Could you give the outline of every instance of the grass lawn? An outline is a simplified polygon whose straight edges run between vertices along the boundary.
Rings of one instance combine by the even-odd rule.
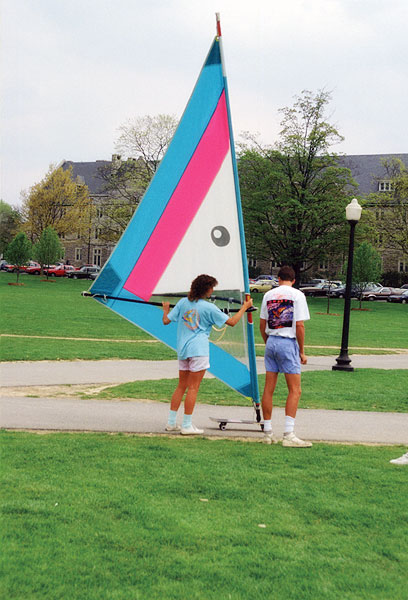
[[[299,407],[304,408],[386,412],[408,412],[408,370],[360,369],[351,374],[335,371],[320,371],[306,372],[302,374],[302,395]],[[159,381],[137,381],[106,388],[91,397],[93,398],[112,399],[136,398],[169,402],[177,381],[173,379],[164,379]],[[250,401],[215,379],[204,379],[200,387],[198,402],[215,405],[233,405],[248,406]],[[274,406],[285,406],[287,391],[285,380],[282,375],[279,379],[274,397]],[[259,379],[260,392],[262,393],[265,376],[260,374]]]
[[[402,454],[404,448],[314,445],[309,451],[223,440],[152,438],[97,434],[62,434],[40,435],[2,432],[3,511],[2,530],[3,597],[8,599],[87,600],[211,600],[276,599],[329,600],[384,599],[406,600],[408,485],[405,469],[388,464],[390,459]]]
[[[0,296],[1,312],[0,333],[4,334],[36,337],[2,337],[0,360],[34,360],[122,358],[139,358],[155,360],[174,358],[176,354],[160,343],[151,343],[152,337],[91,299],[81,297],[80,292],[89,288],[90,282],[60,278],[46,282],[35,276],[21,276],[19,280],[25,284],[20,287],[7,285],[16,280],[16,275],[0,272]],[[364,303],[368,311],[351,311],[350,348],[360,347],[381,348],[404,348],[408,346],[406,334],[407,307],[399,304],[377,303]],[[326,299],[312,298],[308,300],[312,319],[306,323],[306,344],[314,346],[332,346],[339,347],[341,339],[343,300],[331,300],[331,312],[340,316],[326,315]],[[259,332],[259,311],[255,316],[255,333],[258,355],[263,353],[262,341]],[[336,355],[339,351],[321,348],[307,348],[308,355],[328,354]],[[254,294],[254,303],[259,306],[262,299],[262,294]],[[56,336],[66,339],[48,339]],[[353,302],[354,308],[359,305]],[[76,340],[66,338],[82,338]]]

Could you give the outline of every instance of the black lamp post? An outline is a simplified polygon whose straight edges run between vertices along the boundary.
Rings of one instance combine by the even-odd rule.
[[[346,208],[346,218],[350,225],[350,233],[348,259],[346,284],[343,323],[342,340],[340,354],[336,359],[337,364],[332,367],[332,370],[350,371],[354,371],[354,367],[350,366],[351,360],[348,354],[348,343],[350,318],[351,294],[354,242],[354,233],[355,227],[360,219],[362,208],[358,203],[357,199],[353,199]]]

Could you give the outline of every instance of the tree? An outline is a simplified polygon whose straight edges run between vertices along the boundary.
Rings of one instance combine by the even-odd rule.
[[[339,166],[337,154],[329,151],[330,146],[343,140],[334,127],[325,121],[325,110],[331,95],[321,91],[314,95],[306,90],[296,100],[293,108],[282,108],[283,119],[279,140],[275,147],[262,146],[253,135],[246,134],[244,143],[240,145],[238,164],[245,226],[249,252],[260,258],[268,259],[272,258],[282,264],[289,264],[294,268],[297,279],[314,264],[334,256],[341,256],[347,246],[347,231],[345,217],[345,208],[354,182],[349,169]]]
[[[56,231],[51,227],[46,227],[43,231],[38,241],[34,247],[34,253],[36,260],[40,263],[42,268],[45,265],[50,265],[59,259],[64,255],[64,249],[61,244]],[[48,271],[47,273],[47,280],[48,278]]]
[[[105,182],[104,189],[106,196],[100,199],[98,209],[100,216],[99,226],[101,239],[111,242],[116,242],[126,227],[156,171],[163,156],[174,134],[178,123],[176,117],[169,115],[160,114],[152,117],[148,115],[129,120],[119,128],[120,135],[115,144],[116,150],[121,153],[113,156],[112,163],[99,167],[99,177]],[[122,154],[128,158],[122,161]]]
[[[364,242],[359,245],[354,254],[353,264],[352,281],[353,286],[357,289],[360,302],[360,308],[361,310],[362,294],[368,288],[370,284],[379,280],[381,273],[381,257],[374,247],[369,242]]]
[[[124,124],[119,127],[120,135],[115,146],[118,152],[134,159],[142,158],[148,181],[153,176],[174,134],[178,124],[176,117],[172,115],[160,114],[155,116],[146,115],[142,117],[130,119]]]
[[[19,279],[20,268],[26,264],[30,259],[32,255],[33,249],[31,243],[24,232],[19,232],[9,244],[6,249],[6,254],[5,252],[6,260],[11,264],[16,265],[17,269],[17,283]]]
[[[145,168],[143,159],[129,159],[123,162],[118,155],[111,163],[99,167],[98,172],[99,177],[105,182],[104,189],[106,196],[100,199],[96,211],[99,216],[100,232],[100,238],[109,242],[116,242],[128,224],[142,197],[150,181],[150,174]]]
[[[375,210],[375,222],[377,231],[382,244],[391,249],[399,251],[404,257],[408,255],[408,170],[405,164],[400,160],[395,158],[391,158],[381,161],[384,167],[386,183],[389,190],[371,194],[368,199],[369,203]]]
[[[0,255],[3,255],[8,245],[16,234],[21,221],[21,217],[18,209],[14,208],[2,200],[0,200]]]
[[[87,186],[72,179],[72,166],[68,169],[58,168],[51,166],[47,174],[41,182],[36,184],[24,195],[23,206],[24,227],[30,236],[32,241],[36,241],[47,227],[52,227],[60,235],[75,232],[83,233],[89,225],[89,215],[92,205]]]

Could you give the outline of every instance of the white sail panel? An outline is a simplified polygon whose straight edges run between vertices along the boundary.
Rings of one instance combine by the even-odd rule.
[[[154,290],[153,294],[175,293],[189,290],[191,282],[198,274],[205,273],[214,276],[218,281],[217,290],[244,290],[244,282],[241,255],[241,245],[232,165],[231,152],[228,151],[223,163],[195,217]]]

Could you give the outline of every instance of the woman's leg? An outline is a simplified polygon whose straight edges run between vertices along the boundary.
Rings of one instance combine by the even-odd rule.
[[[199,388],[202,380],[206,371],[205,369],[197,372],[187,371],[188,375],[187,392],[186,397],[184,403],[184,415],[192,415],[194,409]]]
[[[177,386],[172,396],[171,401],[170,410],[177,411],[181,403],[183,397],[188,385],[189,376],[190,372],[183,370],[179,370],[179,381]]]

